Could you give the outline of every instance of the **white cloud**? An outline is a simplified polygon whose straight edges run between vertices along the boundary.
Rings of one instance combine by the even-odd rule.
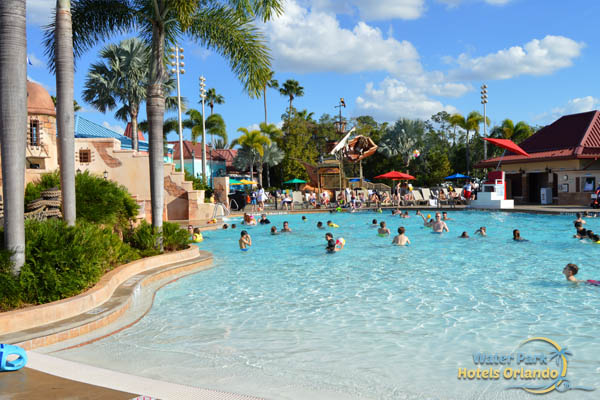
[[[276,69],[303,73],[312,72],[332,71],[340,73],[353,73],[367,71],[387,71],[395,74],[416,75],[423,73],[418,52],[410,42],[397,40],[391,37],[385,38],[380,30],[363,22],[357,23],[352,30],[342,28],[334,14],[323,11],[303,9],[295,1],[290,0],[287,4],[285,13],[280,17],[266,24],[266,29],[273,55]]]
[[[419,18],[425,13],[425,0],[351,0],[347,1],[331,0],[312,0],[310,4],[313,9],[341,14],[352,14],[356,11],[363,20],[380,20],[401,19],[410,20]]]
[[[456,70],[451,72],[450,76],[457,79],[508,79],[522,75],[529,75],[538,76],[550,74],[558,70],[572,65],[574,59],[578,57],[585,46],[584,42],[578,42],[566,37],[548,35],[540,40],[534,39],[522,46],[514,46],[482,57],[472,58],[463,52],[455,61],[460,67]]]
[[[56,0],[27,0],[26,8],[27,18],[28,22],[34,24],[43,26],[51,22],[52,18],[52,12],[56,4]]]
[[[259,124],[255,123],[256,124],[253,124],[245,128],[249,131],[258,130],[260,130],[260,128]]]
[[[456,108],[449,105],[445,105],[438,101],[429,97],[421,90],[408,87],[405,83],[393,78],[387,77],[375,88],[374,83],[367,83],[364,94],[356,99],[357,109],[359,114],[367,113],[373,116],[377,119],[392,121],[402,117],[427,119],[432,115],[440,111],[446,111],[450,113],[458,112]]]
[[[28,53],[27,56],[33,67],[45,67],[45,63],[41,60],[37,58],[37,56],[33,53]]]
[[[438,0],[438,2],[446,4],[450,7],[456,7],[458,6],[462,3],[466,1],[467,0]],[[500,6],[505,5],[512,1],[513,0],[481,0],[488,4]]]
[[[550,123],[564,115],[575,114],[595,110],[600,108],[600,99],[590,96],[586,96],[584,97],[571,99],[563,106],[553,108],[550,112],[546,112],[533,118],[537,121],[540,121],[544,123]]]
[[[123,133],[124,135],[124,128],[118,125],[112,125],[106,121],[105,120],[102,124],[102,126],[118,133],[122,135]]]

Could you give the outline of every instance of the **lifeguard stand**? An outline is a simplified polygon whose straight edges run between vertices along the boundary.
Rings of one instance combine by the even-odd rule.
[[[477,194],[477,200],[470,201],[470,207],[473,208],[500,209],[514,209],[514,200],[510,199],[506,199],[506,187],[505,172],[497,170],[495,171],[490,171],[486,180]]]

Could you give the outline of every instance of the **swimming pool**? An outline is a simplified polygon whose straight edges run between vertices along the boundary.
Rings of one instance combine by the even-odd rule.
[[[521,390],[505,390],[511,381],[457,380],[458,367],[473,368],[473,352],[512,353],[523,340],[535,336],[549,337],[571,351],[568,374],[572,384],[600,389],[600,341],[598,330],[600,287],[568,284],[560,272],[569,261],[580,265],[579,279],[600,279],[597,263],[600,245],[573,239],[572,216],[558,216],[478,212],[450,212],[450,233],[434,235],[413,212],[408,220],[376,213],[334,214],[310,214],[306,223],[297,215],[269,217],[279,230],[286,219],[294,232],[271,237],[268,226],[242,227],[232,230],[206,232],[201,248],[214,252],[216,268],[182,279],[158,292],[152,310],[138,324],[115,335],[83,347],[55,353],[60,357],[173,382],[278,399],[400,399],[531,398]],[[391,238],[380,238],[369,224],[373,218],[386,221],[392,232],[404,225],[412,244],[407,247],[390,246]],[[346,239],[346,248],[337,254],[325,254],[325,231]],[[241,228],[249,230],[254,244],[249,252],[240,252],[237,243]],[[596,398],[596,392],[575,391],[547,396],[571,399]],[[463,230],[471,234],[480,226],[487,226],[488,238],[457,239]],[[316,223],[330,219],[341,226],[337,229],[317,230]],[[510,240],[515,227],[528,242],[517,243]],[[588,228],[600,231],[600,219],[588,219]]]

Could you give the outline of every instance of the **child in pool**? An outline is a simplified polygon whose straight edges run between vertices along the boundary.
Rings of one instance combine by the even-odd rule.
[[[570,263],[568,264],[567,264],[563,270],[563,273],[568,281],[578,283],[583,281],[578,280],[574,277],[578,272],[578,266],[574,264]]]
[[[482,226],[477,230],[473,233],[476,235],[479,234],[477,235],[483,236],[487,236],[486,229],[487,228]]]
[[[516,230],[513,230],[513,240],[516,241],[528,241],[520,236],[520,231],[518,229],[514,229]]]
[[[271,235],[276,235],[280,232],[278,232],[276,226],[273,225],[270,230]]]
[[[405,229],[404,227],[400,227],[399,229],[398,227],[398,235],[394,237],[392,244],[400,246],[405,246],[411,243],[407,236],[405,236]]]
[[[250,235],[244,230],[241,231],[241,236],[239,240],[239,245],[241,250],[244,251],[248,251],[248,247],[252,246],[252,241]]]
[[[381,221],[380,223],[380,227],[378,230],[378,235],[381,236],[389,236],[391,232],[390,232],[389,228],[386,227],[386,225],[385,221]]]
[[[460,237],[458,238],[470,238],[467,232],[465,231],[464,230]]]
[[[377,227],[378,225],[378,221],[375,219],[373,219],[371,225],[371,227]]]
[[[328,222],[327,220],[327,225],[328,227],[337,228],[340,226],[336,224],[329,220]]]
[[[324,229],[323,224],[320,220],[317,224],[317,228],[320,229]]]

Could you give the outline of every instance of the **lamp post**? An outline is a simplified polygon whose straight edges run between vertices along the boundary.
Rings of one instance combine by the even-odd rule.
[[[206,87],[204,75],[199,78],[200,84],[200,94],[202,105],[202,178],[204,183],[206,183],[206,154],[205,121],[205,107],[206,91],[205,87]]]
[[[340,98],[338,105],[334,106],[334,108],[338,108],[339,110],[339,133],[343,133],[342,119],[342,115],[341,110],[343,106],[345,108],[346,106],[344,98]]]
[[[176,46],[170,49],[171,67],[172,65],[171,73],[176,74],[177,86],[178,116],[178,130],[179,136],[180,158],[180,165],[181,171],[185,174],[184,166],[183,145],[182,122],[181,107],[180,84],[180,74],[184,74],[186,70],[182,69],[185,65],[183,61],[184,57],[183,53],[184,49],[178,46]]]
[[[487,97],[487,86],[488,85],[484,84],[481,87],[481,102],[483,105],[484,118],[483,122],[484,134],[484,138],[488,137],[487,136],[486,124],[487,120],[486,113],[486,105],[488,102]],[[484,159],[487,159],[487,141],[484,140]]]

